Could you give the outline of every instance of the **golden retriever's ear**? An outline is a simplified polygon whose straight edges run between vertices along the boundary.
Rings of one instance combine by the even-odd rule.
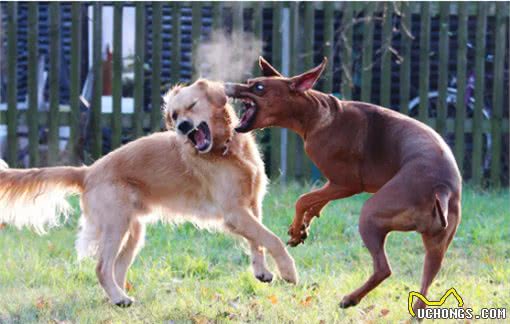
[[[163,109],[163,116],[166,128],[168,130],[174,129],[174,123],[171,114],[168,109],[164,108]]]
[[[209,101],[212,102],[215,107],[223,107],[225,106],[227,102],[227,98],[224,89],[223,85],[219,83],[213,83],[209,82],[209,83],[205,82],[205,87],[207,96]]]

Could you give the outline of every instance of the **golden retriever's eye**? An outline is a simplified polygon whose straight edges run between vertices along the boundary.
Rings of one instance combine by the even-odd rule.
[[[191,105],[186,108],[187,111],[188,109],[188,111],[193,109],[193,108],[196,104],[198,100],[195,100]]]
[[[172,118],[174,121],[177,120],[178,115],[177,112],[174,111],[172,114]]]

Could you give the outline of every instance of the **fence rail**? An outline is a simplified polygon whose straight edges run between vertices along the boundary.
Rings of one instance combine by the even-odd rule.
[[[395,109],[419,119],[434,127],[451,145],[465,178],[477,185],[508,185],[509,106],[508,56],[509,4],[504,2],[492,3],[342,3],[265,3],[230,3],[188,2],[123,4],[119,3],[1,3],[0,105],[0,125],[6,125],[5,135],[0,135],[6,146],[2,153],[11,165],[21,165],[24,158],[30,166],[59,163],[62,141],[66,142],[67,163],[90,162],[126,141],[160,129],[161,122],[160,109],[162,91],[172,83],[189,81],[182,69],[191,65],[191,78],[197,78],[197,47],[214,29],[241,30],[253,33],[264,41],[264,54],[274,66],[290,74],[296,74],[315,65],[326,55],[330,63],[318,88],[343,98],[367,101]],[[272,129],[261,134],[268,170],[273,178],[282,174],[287,178],[314,179],[320,175],[304,153],[301,138],[280,129]],[[127,6],[135,7],[135,46],[133,60],[133,112],[124,113],[122,71],[127,67],[119,49],[123,46],[123,23]],[[104,60],[102,9],[112,7],[113,53],[111,63]],[[40,90],[41,74],[38,64],[41,53],[48,54],[47,86]],[[63,67],[69,70],[69,102],[62,99]],[[104,113],[104,85],[111,83],[111,113]],[[81,99],[88,82],[92,84],[89,107],[84,107]],[[88,50],[92,52],[91,73],[87,79],[83,64]],[[49,45],[41,41],[45,20],[40,20],[46,13],[48,22]],[[59,130],[63,125],[70,128],[69,134],[63,137]],[[69,37],[69,53],[62,50]],[[83,26],[92,21],[91,33]],[[18,98],[25,96],[22,89],[26,89],[26,103]],[[69,25],[64,18],[68,12],[71,18]],[[83,40],[92,39],[91,49]],[[26,56],[26,66],[19,63]]]

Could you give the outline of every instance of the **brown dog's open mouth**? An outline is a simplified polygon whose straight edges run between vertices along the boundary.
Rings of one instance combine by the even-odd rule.
[[[205,153],[209,151],[212,146],[211,133],[209,128],[206,122],[201,122],[198,126],[187,134],[188,139],[192,142],[197,150],[201,153]]]
[[[249,130],[255,119],[257,111],[257,107],[255,103],[252,99],[245,97],[243,98],[239,98],[243,103],[243,107],[241,111],[241,117],[238,126],[234,128],[238,132],[244,132],[249,131]]]

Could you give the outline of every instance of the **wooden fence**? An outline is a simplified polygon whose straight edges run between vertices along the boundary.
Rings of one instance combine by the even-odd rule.
[[[312,3],[265,3],[173,2],[135,3],[134,110],[130,115],[122,113],[122,79],[123,59],[118,48],[122,48],[123,3],[48,3],[50,25],[47,112],[38,108],[38,18],[40,3],[28,2],[27,56],[27,110],[19,110],[17,71],[18,54],[17,47],[19,2],[2,3],[2,17],[7,17],[1,32],[3,46],[0,58],[6,89],[6,110],[0,112],[0,124],[7,124],[7,143],[6,158],[11,165],[19,165],[19,125],[27,125],[29,164],[33,166],[41,165],[40,128],[47,128],[47,165],[59,164],[59,126],[69,126],[68,152],[72,163],[80,163],[84,156],[91,156],[89,162],[106,153],[102,143],[107,128],[111,149],[120,146],[126,133],[135,138],[161,128],[160,108],[163,85],[187,80],[182,75],[184,39],[182,35],[183,10],[191,10],[191,57],[192,79],[197,77],[195,62],[198,44],[206,39],[210,29],[246,30],[264,41],[264,54],[274,66],[291,75],[312,67],[325,55],[330,61],[319,87],[322,91],[331,92],[343,98],[372,102],[410,114],[435,128],[450,144],[465,177],[477,185],[508,185],[508,27],[509,3],[404,3]],[[260,135],[270,176],[310,180],[320,176],[303,151],[301,139],[280,129],[273,129]],[[103,79],[102,8],[113,5],[112,113],[102,113]],[[62,24],[60,15],[64,6],[71,6],[70,42],[69,77],[69,103],[63,106],[59,94],[59,68],[62,64],[61,49]],[[84,84],[82,64],[84,50],[92,50],[91,74],[93,85],[86,127],[82,127],[84,111],[80,98]],[[167,38],[172,40],[170,80],[162,80],[162,45]],[[83,43],[83,19],[92,19],[92,48]],[[167,36],[162,29],[169,8],[172,21],[171,33]],[[93,14],[90,18],[84,10],[92,6]],[[204,20],[205,12],[211,15],[210,21]],[[149,41],[151,48],[150,55],[146,55]],[[143,67],[150,64],[149,74]],[[151,33],[146,31],[150,21]]]

